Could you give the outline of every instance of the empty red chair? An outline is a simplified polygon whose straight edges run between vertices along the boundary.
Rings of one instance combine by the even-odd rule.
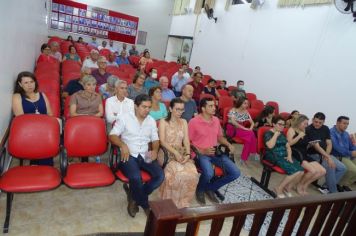
[[[114,176],[109,168],[110,167],[103,163],[81,162],[83,163],[68,163],[68,158],[86,158],[90,156],[96,156],[104,154],[107,149],[107,140],[105,120],[94,116],[78,116],[69,119],[66,121],[64,129],[64,150],[61,156],[61,169],[64,183],[69,187],[79,189],[111,185],[115,180]]]
[[[101,49],[99,52],[100,56],[102,56],[106,57],[107,60],[111,52],[109,49],[103,48],[105,49]]]
[[[62,73],[75,72],[79,72],[80,74],[81,69],[81,65],[76,61],[70,60],[66,60],[62,62]]]
[[[36,74],[36,77],[39,84],[41,84],[42,81],[54,81],[59,84],[60,82],[60,78],[58,72],[53,72],[55,73],[49,72],[45,73],[42,73]]]
[[[254,120],[260,115],[261,111],[257,109],[251,108],[249,109],[248,110],[248,111],[252,119],[253,120]]]
[[[278,114],[286,121],[289,119],[290,115],[290,113],[288,112],[282,112]]]
[[[264,105],[263,101],[259,100],[253,100],[251,101],[250,102],[251,108],[252,108],[262,111],[264,109]]]
[[[47,97],[52,111],[54,117],[59,118],[60,116],[60,110],[61,112],[60,105],[60,97],[58,95],[52,94],[46,94]]]
[[[226,107],[232,107],[233,105],[233,98],[229,96],[222,96],[219,98],[218,109],[218,110],[221,116],[223,116],[223,112]]]
[[[252,93],[246,93],[246,96],[249,101],[257,100],[257,98],[256,94]]]
[[[271,101],[269,101],[265,104],[271,106],[275,108],[275,114],[279,114],[279,106],[277,102]]]
[[[23,160],[39,160],[57,156],[60,149],[60,129],[59,124],[56,118],[45,115],[25,114],[14,118],[11,124],[8,142],[8,152],[10,156]],[[60,172],[55,168],[51,166],[37,165],[19,166],[12,167],[3,173],[0,178],[0,189],[7,194],[6,218],[4,225],[3,232],[7,233],[9,229],[10,217],[14,193],[28,193],[46,191],[53,189],[59,186],[61,182]],[[0,166],[0,170],[4,170],[4,166]],[[5,163],[0,161],[0,164]]]
[[[222,96],[229,96],[229,92],[227,90],[221,89],[217,89],[217,90],[221,97]]]

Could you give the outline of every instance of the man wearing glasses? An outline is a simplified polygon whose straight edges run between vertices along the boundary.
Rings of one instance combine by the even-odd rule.
[[[95,77],[96,81],[97,81],[97,85],[99,86],[106,83],[109,76],[111,76],[111,74],[106,72],[107,62],[106,58],[104,56],[100,56],[98,60],[98,69],[92,71],[92,76]]]

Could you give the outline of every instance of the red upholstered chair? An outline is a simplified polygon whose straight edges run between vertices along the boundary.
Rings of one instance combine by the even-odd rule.
[[[93,163],[89,162],[75,163],[68,164],[68,158],[86,158],[90,156],[96,156],[104,154],[107,149],[107,138],[105,121],[100,118],[92,116],[79,116],[77,117],[72,117],[66,121],[64,129],[64,149],[61,154],[61,171],[64,183],[71,188],[76,188],[74,189],[97,187],[110,185],[114,183],[115,179],[109,167],[103,163]]]
[[[261,111],[257,109],[251,108],[249,109],[248,110],[248,111],[252,119],[253,120],[254,120],[260,115]]]
[[[290,113],[286,112],[282,112],[278,114],[286,121],[289,119],[290,115]]]
[[[107,60],[111,52],[109,49],[103,48],[105,49],[101,49],[99,52],[100,56],[104,56]]]
[[[67,96],[65,99],[63,107],[63,116],[65,120],[69,119],[70,117],[70,96]]]
[[[246,96],[249,101],[257,100],[257,98],[256,94],[252,93],[246,93]]]
[[[260,153],[261,161],[263,166],[263,170],[261,178],[259,184],[264,190],[268,191],[271,195],[275,196],[275,195],[272,191],[268,190],[268,188],[270,177],[272,172],[276,172],[280,174],[286,174],[286,172],[281,168],[264,159],[265,155],[265,151],[266,149],[264,141],[264,135],[267,131],[271,129],[271,127],[263,126],[258,129],[257,134],[257,152]],[[285,129],[283,132],[286,133]]]
[[[80,73],[81,71],[81,65],[76,61],[70,60],[66,60],[62,62],[62,74],[73,72]]]
[[[59,81],[51,80],[41,80],[39,83],[39,87],[38,87],[40,92],[44,92],[46,94],[53,94],[58,96],[59,97],[60,90],[60,86],[58,82]]]
[[[14,118],[11,125],[8,143],[8,152],[11,157],[23,160],[36,160],[45,159],[49,157],[54,157],[59,153],[60,137],[60,129],[59,124],[56,118],[45,115],[26,114]],[[53,189],[59,186],[61,182],[60,172],[52,166],[36,165],[31,166],[20,166],[12,167],[3,173],[0,177],[0,187],[1,191],[6,192],[7,196],[6,217],[4,225],[3,232],[7,233],[9,229],[10,216],[14,193],[27,193],[45,191]],[[4,166],[0,166],[0,174],[4,170]]]
[[[251,108],[252,108],[262,111],[264,108],[264,104],[262,100],[254,100],[250,101]]]
[[[271,106],[275,108],[275,114],[279,114],[279,106],[277,102],[271,101],[269,101],[265,104]]]
[[[229,92],[227,90],[221,89],[217,89],[217,90],[221,97],[222,96],[229,96]]]
[[[219,113],[221,117],[223,117],[223,113],[225,108],[228,107],[232,108],[231,107],[233,106],[233,98],[229,96],[222,96],[219,98],[218,109]]]
[[[54,117],[59,118],[60,116],[61,109],[60,108],[60,97],[58,95],[52,94],[46,94],[47,97],[52,110],[53,115]]]
[[[228,91],[230,92],[238,88],[235,86],[228,86]]]

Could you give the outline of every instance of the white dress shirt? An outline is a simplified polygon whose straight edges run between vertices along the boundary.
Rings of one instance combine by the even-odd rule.
[[[129,149],[130,155],[134,157],[138,157],[138,154],[145,158],[145,154],[148,150],[148,143],[159,140],[158,135],[156,123],[152,117],[148,115],[140,125],[139,121],[134,113],[124,113],[116,119],[114,127],[110,133],[110,135],[114,135],[121,136],[121,140],[127,145]]]
[[[106,98],[105,111],[105,116],[108,123],[111,124],[117,119],[117,117],[123,114],[128,113],[134,113],[134,104],[133,100],[130,99],[125,97],[123,101],[119,101],[117,97],[118,96],[113,96],[107,99]]]
[[[98,66],[97,62],[95,62],[90,58],[88,58],[84,60],[82,68],[83,67],[84,69],[84,67],[93,68],[98,68]]]

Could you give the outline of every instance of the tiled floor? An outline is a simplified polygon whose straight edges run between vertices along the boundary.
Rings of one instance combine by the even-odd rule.
[[[126,196],[121,182],[117,181],[112,186],[101,188],[78,190],[74,190],[62,185],[54,191],[28,194],[16,194],[14,198],[11,218],[9,235],[80,235],[101,232],[143,232],[146,221],[146,217],[141,209],[134,219],[128,216],[126,209]],[[251,160],[249,166],[240,166],[241,172],[248,176],[253,176],[259,180],[261,173],[261,166],[259,161]],[[0,198],[0,223],[1,229],[5,217],[6,195],[1,193]],[[224,225],[221,235],[228,235],[232,224],[232,219],[226,219]],[[206,221],[201,224],[200,231],[200,235],[207,235],[210,222]],[[273,173],[270,183],[270,188],[279,182],[283,176]],[[238,145],[235,157],[237,164],[241,151],[241,147]],[[151,195],[150,200],[158,199],[157,191]],[[319,194],[312,186],[309,191],[312,194]],[[178,231],[184,230],[185,225],[178,225]],[[198,206],[194,199],[193,206]],[[355,189],[355,185],[351,187]]]

